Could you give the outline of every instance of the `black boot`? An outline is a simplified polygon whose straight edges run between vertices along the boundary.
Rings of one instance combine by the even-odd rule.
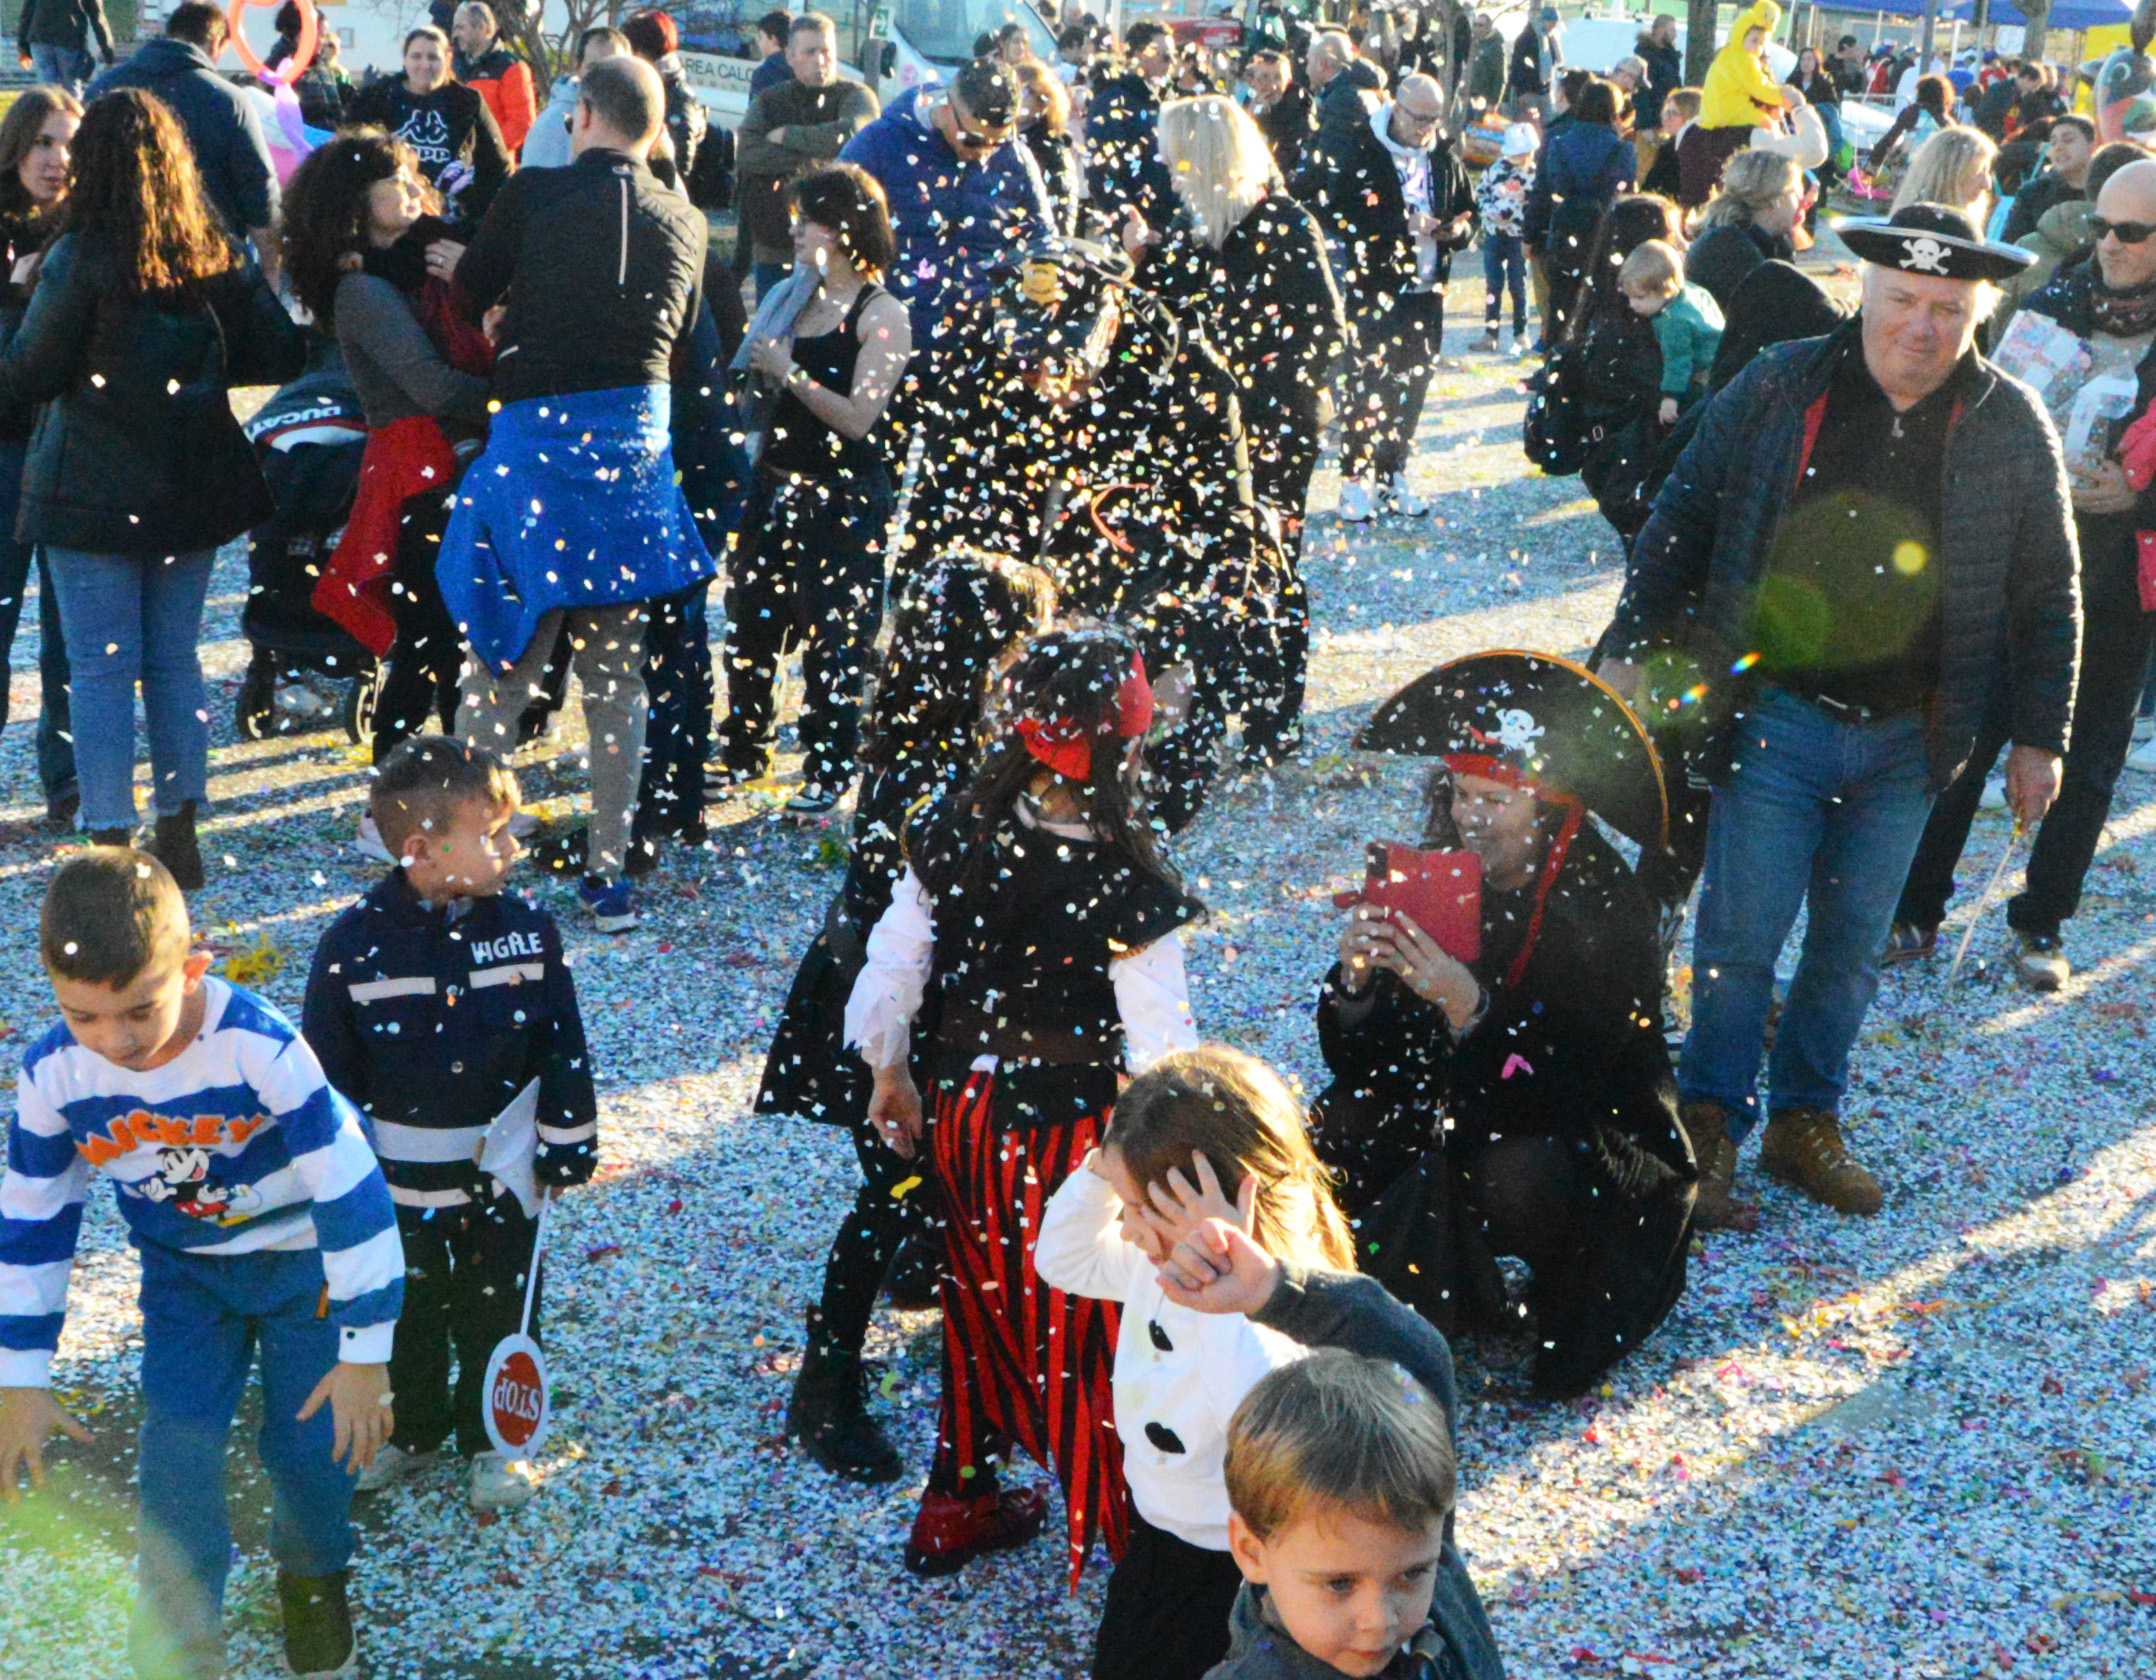
[[[307,1578],[280,1569],[276,1582],[282,1610],[284,1644],[288,1668],[296,1680],[342,1680],[356,1673],[356,1640],[347,1600],[348,1571]]]
[[[87,839],[91,845],[104,847],[131,848],[133,844],[133,829],[122,827],[87,831]]]
[[[805,1355],[788,1404],[786,1428],[821,1466],[844,1479],[867,1483],[884,1483],[897,1479],[904,1470],[903,1460],[875,1420],[866,1411],[859,1355],[822,1352],[812,1346]]]
[[[926,1310],[940,1305],[941,1246],[933,1237],[914,1233],[903,1241],[892,1261],[885,1282],[885,1297],[892,1305],[903,1310]]]
[[[205,886],[206,878],[196,833],[196,803],[190,800],[172,815],[157,817],[153,835],[147,848],[169,871],[180,888],[187,891],[198,890]]]

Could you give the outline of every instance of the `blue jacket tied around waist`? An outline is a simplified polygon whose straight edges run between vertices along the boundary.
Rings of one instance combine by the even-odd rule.
[[[511,668],[529,645],[545,612],[633,604],[679,593],[716,572],[678,484],[669,439],[671,392],[662,386],[634,386],[532,399],[503,406],[493,420],[487,449],[462,482],[436,568],[443,598],[475,654],[498,674]]]

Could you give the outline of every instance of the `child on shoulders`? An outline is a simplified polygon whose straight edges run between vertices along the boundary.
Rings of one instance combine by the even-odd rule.
[[[0,1485],[12,1498],[19,1466],[43,1486],[42,1447],[55,1431],[91,1440],[48,1392],[92,1169],[107,1173],[143,1264],[138,1587],[130,1642],[137,1669],[181,1680],[211,1680],[225,1672],[221,1607],[233,1546],[223,1491],[230,1425],[259,1353],[264,1396],[259,1449],[271,1483],[273,1549],[288,1669],[305,1680],[352,1674],[357,1647],[347,1602],[352,1476],[368,1467],[394,1427],[387,1363],[405,1270],[389,1193],[351,1105],[331,1087],[300,1034],[268,1003],[206,972],[179,888],[161,862],[138,850],[97,847],[70,856],[55,870],[41,914],[40,946],[62,1017],[24,1052],[0,1206]]]

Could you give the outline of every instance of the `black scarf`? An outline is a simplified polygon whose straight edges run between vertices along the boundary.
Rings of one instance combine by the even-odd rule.
[[[363,257],[363,269],[368,275],[386,280],[409,297],[416,297],[427,282],[426,252],[429,245],[440,239],[458,237],[458,230],[440,217],[424,214],[389,248],[368,248]]]
[[[2133,338],[2156,331],[2156,280],[2122,291],[2114,290],[2104,283],[2099,272],[2091,292],[2091,325],[2095,333],[2118,338]]]

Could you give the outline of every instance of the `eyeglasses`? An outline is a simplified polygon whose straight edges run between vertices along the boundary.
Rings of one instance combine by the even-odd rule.
[[[1395,110],[1402,120],[1420,128],[1432,127],[1442,120],[1442,112],[1421,113],[1414,111],[1403,104],[1395,104]]]
[[[2139,245],[2156,236],[2156,223],[2127,221],[2115,221],[2097,216],[2089,218],[2089,227],[2093,241],[2100,241],[2107,235],[2115,237],[2123,244]]]
[[[1015,131],[1012,127],[990,128],[969,128],[961,121],[952,137],[953,146],[971,151],[991,151],[1007,142]]]

